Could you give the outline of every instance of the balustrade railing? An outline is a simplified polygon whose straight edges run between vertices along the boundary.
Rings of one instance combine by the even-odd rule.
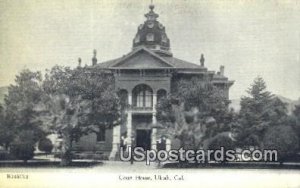
[[[146,111],[152,111],[153,109],[153,107],[142,107],[136,106],[132,106],[131,109],[133,110]]]

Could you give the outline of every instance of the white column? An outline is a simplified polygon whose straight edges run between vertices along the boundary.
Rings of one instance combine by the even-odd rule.
[[[171,149],[171,141],[168,137],[166,140],[166,151],[170,151]]]
[[[130,107],[132,104],[132,92],[130,92],[132,91],[128,92],[128,103]]]
[[[121,127],[122,126],[118,125],[114,127],[113,130],[113,149],[114,147],[117,151],[118,149],[120,144],[120,140],[121,136],[120,138]]]
[[[112,150],[109,157],[110,160],[115,160],[117,152],[119,151],[120,143],[120,133],[121,127],[122,126],[118,125],[114,127],[113,130],[113,137]]]
[[[127,111],[127,131],[128,145],[130,145],[131,147],[132,141],[132,115],[131,109],[132,103],[132,94],[131,90],[128,94],[128,101],[129,109]]]
[[[157,98],[156,93],[153,94],[153,95],[153,104],[152,102],[153,106],[152,120],[152,124],[155,125],[157,124],[156,112]],[[153,128],[152,131],[151,145],[152,145],[151,149],[156,150],[157,148],[156,142],[157,138],[157,128]]]
[[[156,115],[156,111],[157,99],[157,95],[155,94],[153,94],[153,107],[152,120],[152,124],[156,124],[157,122]]]
[[[156,139],[157,132],[157,128],[153,128],[152,130],[152,134],[151,138],[152,136],[151,141],[151,149],[156,150],[157,150],[157,142],[156,144],[157,137]]]
[[[127,114],[127,140],[128,146],[130,145],[131,147],[132,141],[132,115],[131,111],[128,111]]]
[[[156,93],[154,93],[153,96],[153,112],[157,113],[156,112],[157,98],[157,97]]]

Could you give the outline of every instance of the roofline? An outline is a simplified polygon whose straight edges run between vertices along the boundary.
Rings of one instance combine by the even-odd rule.
[[[111,68],[117,65],[123,61],[129,58],[138,52],[143,50],[147,52],[152,55],[158,59],[162,61],[168,65],[172,67],[175,67],[168,62],[162,58],[154,52],[151,51],[144,47],[140,47],[140,48],[135,49],[137,50],[132,51],[123,57],[122,57],[118,60],[116,60],[118,61],[109,67],[110,68]]]
[[[142,70],[146,69],[149,70],[153,69],[157,70],[162,69],[173,69],[173,70],[177,68],[173,67],[162,67],[152,68],[140,67],[142,68],[136,67],[129,67],[131,68],[127,67],[109,67],[105,69],[116,70],[120,69],[125,70],[133,70],[131,69],[136,70]]]
[[[230,86],[234,84],[235,81],[233,80],[212,80],[212,83],[224,83],[230,85]]]

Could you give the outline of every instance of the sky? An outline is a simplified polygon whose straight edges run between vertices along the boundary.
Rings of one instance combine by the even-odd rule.
[[[266,82],[269,91],[294,100],[300,98],[300,1],[276,0],[263,1],[257,0],[154,0],[155,12],[159,14],[158,20],[166,27],[166,32],[171,42],[171,50],[175,57],[198,64],[201,53],[206,57],[205,66],[210,70],[218,71],[220,65],[225,65],[225,75],[235,82],[230,91],[230,98],[235,99],[247,94],[245,91],[257,76],[263,77]],[[26,68],[35,71],[49,69],[56,64],[66,66],[76,67],[78,63],[76,59],[81,58],[83,64],[91,65],[91,60],[93,53],[93,49],[97,49],[97,57],[100,62],[119,57],[131,51],[132,41],[137,31],[138,26],[145,21],[144,14],[148,12],[150,0],[29,0],[25,1],[13,0],[0,0],[0,86],[5,86],[14,83],[15,75]]]

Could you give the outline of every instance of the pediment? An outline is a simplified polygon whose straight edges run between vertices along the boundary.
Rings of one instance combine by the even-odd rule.
[[[118,68],[116,67],[123,68],[143,69],[148,69],[155,68],[153,69],[160,68],[168,68],[172,67],[170,64],[156,54],[147,50],[142,49],[126,56],[114,65],[111,67]]]

